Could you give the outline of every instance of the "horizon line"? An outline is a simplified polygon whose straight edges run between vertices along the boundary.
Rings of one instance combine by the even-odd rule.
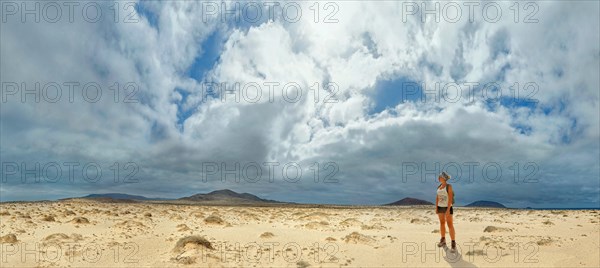
[[[68,199],[87,198],[91,195],[100,195],[117,194],[142,197],[146,199],[146,201],[172,201],[187,197],[190,197],[188,196],[173,198],[148,197],[140,194],[131,194],[119,192],[107,192],[105,193],[88,193],[87,195],[74,197],[67,197],[52,199],[21,200],[7,200],[5,201],[0,198],[0,203],[23,202],[39,202],[50,201],[59,202]],[[324,203],[302,203],[286,201],[270,200],[282,203],[302,205],[321,205],[344,206],[434,206],[434,203],[425,205],[389,205],[395,202],[408,198],[416,199],[421,201],[432,202],[417,198],[407,196],[392,202],[384,204],[346,204]],[[483,200],[477,200],[470,203],[462,205],[455,205],[455,207],[466,207],[471,204],[482,201],[497,203],[503,205],[507,209],[555,209],[578,210],[591,209],[600,210],[600,204],[596,207],[535,207],[531,206],[519,207],[509,207],[497,201]],[[245,192],[237,192],[230,189],[227,188],[223,189],[214,190],[204,193],[195,193],[198,194],[206,194],[219,191],[228,190],[238,194],[250,194],[263,199],[263,198],[251,193]],[[140,199],[123,199],[107,197],[116,200],[142,200]],[[496,208],[494,207],[484,207],[487,208]],[[210,205],[209,203],[204,205]]]

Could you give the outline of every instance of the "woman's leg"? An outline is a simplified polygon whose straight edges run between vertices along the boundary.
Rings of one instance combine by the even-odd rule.
[[[445,218],[444,213],[440,213],[436,214],[438,215],[440,223],[440,233],[442,238],[445,237],[445,232],[446,232],[445,228],[446,222]]]
[[[451,240],[455,240],[455,232],[453,224],[453,216],[452,214],[448,214],[446,218],[446,221],[448,225],[450,236]],[[448,209],[450,209],[449,207]]]

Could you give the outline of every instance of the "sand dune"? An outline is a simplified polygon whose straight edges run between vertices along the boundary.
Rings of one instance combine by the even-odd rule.
[[[600,212],[592,210],[529,210],[462,208],[455,209],[455,220],[459,250],[456,254],[435,245],[439,239],[439,225],[432,207],[271,207],[252,207],[208,206],[138,203],[113,203],[77,200],[67,200],[58,202],[25,202],[0,204],[0,238],[2,267],[190,267],[466,267],[557,267],[572,266],[599,267]]]

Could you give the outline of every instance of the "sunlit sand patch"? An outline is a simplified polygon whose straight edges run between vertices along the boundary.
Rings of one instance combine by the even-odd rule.
[[[352,232],[352,233],[344,237],[345,238],[341,239],[347,243],[354,244],[358,244],[373,245],[376,241],[375,239],[370,236],[361,234],[361,233],[356,232]]]
[[[204,222],[209,225],[226,225],[227,223],[217,214],[213,214],[204,219]]]
[[[191,264],[197,263],[199,258],[205,257],[208,252],[206,251],[213,251],[214,249],[211,242],[203,237],[199,236],[187,236],[178,240],[174,247],[172,252],[176,255],[170,259],[177,263],[186,265]]]
[[[363,223],[355,218],[348,218],[339,223],[340,226],[345,227],[359,227],[363,225]]]
[[[276,236],[273,233],[269,232],[265,232],[261,234],[260,237],[261,238],[272,238]]]
[[[76,217],[74,218],[70,221],[69,222],[76,224],[89,224],[90,222],[87,218],[83,217]]]
[[[328,221],[330,215],[326,213],[322,212],[314,212],[307,215],[303,216],[299,218],[300,220],[317,221]]]
[[[4,243],[13,244],[18,242],[17,236],[14,234],[6,234],[8,235],[1,236],[0,239],[0,243]]]
[[[325,221],[313,221],[300,226],[302,226],[306,228],[306,229],[317,230],[321,230],[329,228],[330,226],[329,222]]]
[[[51,262],[29,262],[20,266],[63,267],[113,266],[162,267],[296,267],[301,265],[311,267],[354,267],[375,266],[379,267],[410,266],[440,267],[440,263],[421,261],[420,253],[404,264],[397,257],[405,242],[420,244],[424,240],[429,250],[439,239],[439,224],[432,208],[347,208],[247,207],[162,205],[158,207],[144,204],[121,204],[60,202],[45,203],[0,204],[1,217],[0,244],[25,243],[67,244],[75,242],[84,245],[95,242],[105,254],[134,244],[140,247],[135,255],[140,262],[134,265],[115,261],[111,258],[97,263],[81,262],[72,263],[62,260]],[[463,217],[455,222],[459,243],[473,243],[473,249],[463,246],[460,253],[474,266],[483,267],[490,266],[481,254],[484,247],[501,250],[503,258],[492,266],[498,267],[515,265],[513,259],[532,253],[528,251],[516,256],[513,249],[533,245],[537,248],[537,266],[549,267],[557,263],[597,267],[598,259],[591,248],[597,247],[599,234],[596,221],[600,215],[594,211],[536,211],[532,214],[525,210],[498,210],[494,215],[485,209],[462,209],[454,212]],[[234,260],[230,253],[222,260],[218,247],[222,242],[227,252],[237,252],[236,243],[243,245],[251,243],[278,243],[281,247],[273,249],[274,261],[270,262],[265,258],[256,263]],[[177,250],[173,251],[179,240],[196,235],[210,242],[213,249],[206,248],[201,242],[190,240]],[[338,263],[328,264],[313,261],[316,257],[337,259]],[[282,246],[288,243],[296,243],[300,251],[290,251]],[[67,253],[80,258],[88,257],[80,251]],[[20,258],[17,254],[6,267],[19,263]],[[78,217],[87,219],[88,223],[71,222]],[[204,221],[211,216],[219,217],[212,224]],[[289,262],[282,258],[286,255],[299,258]],[[262,248],[262,256],[267,256],[270,249]],[[321,249],[319,254],[313,249],[316,242]],[[568,256],[578,256],[577,262],[573,262]],[[330,247],[327,254],[322,248],[326,245]],[[248,256],[261,255],[253,250]],[[52,216],[55,221],[46,221],[47,216]],[[472,223],[470,218],[480,218]],[[124,251],[124,257],[132,251]],[[547,220],[554,224],[543,224]]]
[[[488,226],[482,231],[485,232],[510,232],[513,230],[510,228],[499,227],[493,226]]]
[[[191,229],[185,224],[180,224],[178,225],[177,226],[177,231],[180,232],[190,231]]]
[[[363,225],[362,224],[361,229],[366,230],[387,230],[390,228],[385,226],[380,223],[375,223],[371,225]]]
[[[69,235],[62,233],[55,233],[50,235],[49,235],[43,239],[43,244],[47,245],[50,244],[57,244],[59,245],[65,243],[73,243],[81,241],[85,238],[80,234],[74,233],[69,236]]]

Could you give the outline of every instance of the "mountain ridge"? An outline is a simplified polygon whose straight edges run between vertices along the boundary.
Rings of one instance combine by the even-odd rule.
[[[383,205],[386,206],[402,206],[421,205],[434,205],[434,204],[428,201],[410,197],[407,197],[402,199],[391,203],[385,204]]]
[[[177,200],[193,201],[200,202],[225,202],[229,201],[239,203],[237,202],[262,203],[285,203],[278,201],[274,200],[264,199],[252,194],[248,193],[239,193],[229,189],[220,189],[222,190],[217,190],[207,193],[200,193],[185,197],[179,198]]]
[[[505,208],[507,207],[502,204],[497,202],[484,200],[481,200],[470,203],[464,207],[484,207],[501,208]]]

